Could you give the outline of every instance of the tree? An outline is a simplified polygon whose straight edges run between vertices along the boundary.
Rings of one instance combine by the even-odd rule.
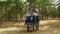
[[[59,17],[60,19],[60,4],[58,7],[58,11]]]

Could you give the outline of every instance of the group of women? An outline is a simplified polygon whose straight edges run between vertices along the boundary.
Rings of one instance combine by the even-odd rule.
[[[28,30],[30,32],[39,30],[39,12],[34,12],[30,13],[32,12],[27,12],[26,17],[25,24],[27,28],[27,32]]]

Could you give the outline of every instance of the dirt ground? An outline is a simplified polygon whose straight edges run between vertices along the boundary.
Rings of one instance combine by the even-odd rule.
[[[1,22],[0,27],[0,34],[60,34],[60,20],[46,20],[42,21],[43,20],[40,21],[39,30],[37,31],[31,32],[27,32],[26,29],[26,25],[25,27],[24,22]]]

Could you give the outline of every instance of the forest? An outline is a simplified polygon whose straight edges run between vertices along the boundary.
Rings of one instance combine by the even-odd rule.
[[[35,12],[37,8],[40,13],[40,18],[41,20],[52,19],[58,18],[59,20],[60,16],[60,0],[55,1],[57,0],[0,0],[0,21],[14,21],[25,20],[25,15],[26,13],[31,11],[34,12]],[[33,10],[35,11],[32,11]]]

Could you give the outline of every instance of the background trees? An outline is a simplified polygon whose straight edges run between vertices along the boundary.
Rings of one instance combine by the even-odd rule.
[[[54,18],[54,19],[59,17],[60,19],[60,9],[59,11],[60,7],[60,3],[54,4],[53,2],[55,1],[49,0],[7,0],[3,1],[5,0],[0,0],[0,20],[5,21],[12,21],[10,20],[14,21],[23,20],[21,19],[25,18],[25,14],[30,11],[30,12],[35,12],[37,8],[38,8],[38,9],[40,13],[40,18],[43,19]],[[56,6],[57,6],[57,7],[56,8]],[[33,10],[34,11],[32,11],[32,10]]]

